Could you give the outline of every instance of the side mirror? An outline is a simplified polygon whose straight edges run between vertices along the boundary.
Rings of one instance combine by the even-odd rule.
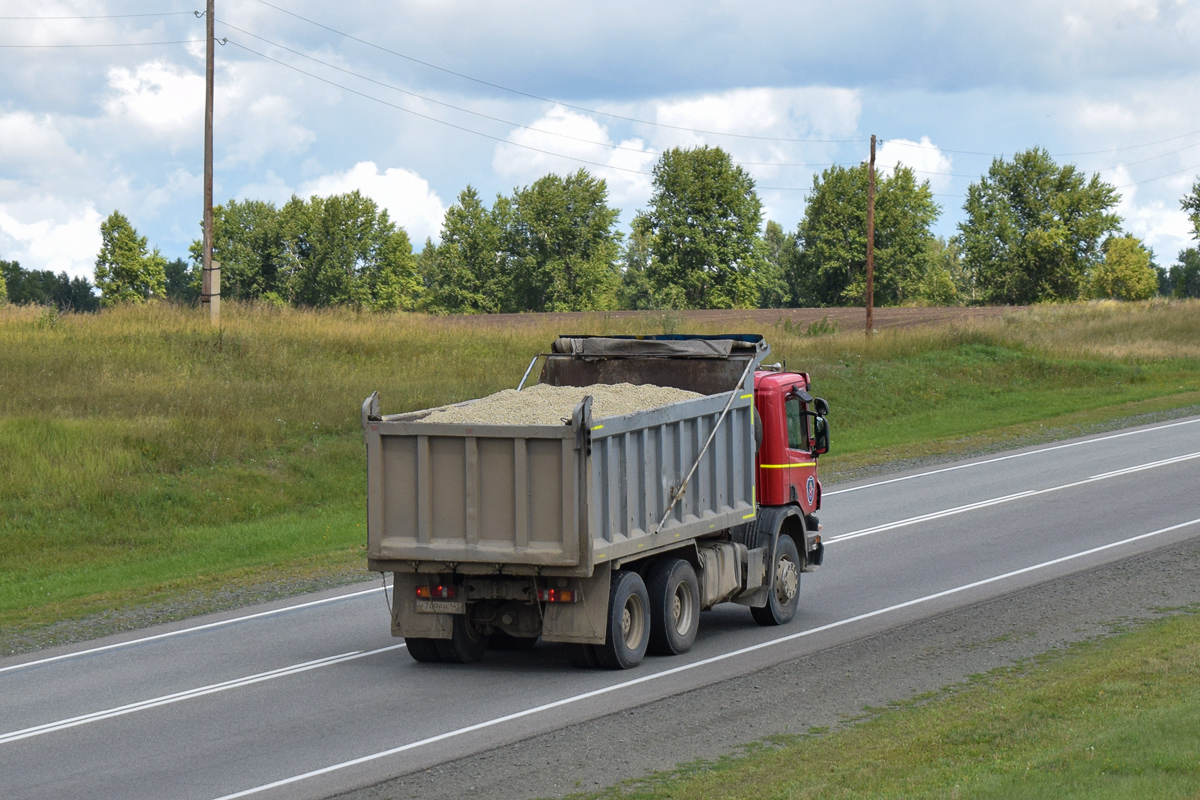
[[[827,402],[822,398],[815,398],[813,402],[814,408],[817,414],[823,417],[829,415],[829,407]]]
[[[818,414],[813,417],[813,424],[814,442],[812,450],[813,454],[816,455],[827,453],[830,447],[829,425],[827,419],[823,416]]]

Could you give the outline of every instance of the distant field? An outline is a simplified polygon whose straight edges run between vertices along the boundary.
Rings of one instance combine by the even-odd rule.
[[[875,337],[862,336],[862,309],[783,310],[438,317],[282,310],[225,304],[220,332],[199,311],[167,305],[114,309],[95,315],[59,315],[40,309],[0,307],[0,626],[8,635],[59,620],[151,604],[168,607],[179,598],[210,597],[266,583],[303,586],[315,576],[348,576],[363,568],[364,464],[358,406],[375,389],[388,413],[460,401],[516,385],[530,358],[560,333],[762,332],[773,346],[772,359],[811,373],[817,392],[831,402],[834,452],[821,461],[827,480],[908,458],[929,459],[1078,432],[1133,415],[1200,406],[1200,302],[1180,302],[1083,304],[1025,309],[878,309]]]

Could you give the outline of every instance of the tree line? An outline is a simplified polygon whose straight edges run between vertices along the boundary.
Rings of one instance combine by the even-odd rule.
[[[281,206],[258,200],[231,201],[214,208],[213,257],[222,264],[222,297],[309,307],[348,305],[379,311],[412,310],[436,313],[490,313],[627,309],[791,307],[857,305],[864,303],[868,166],[833,166],[815,176],[803,218],[792,233],[770,219],[765,225],[753,178],[718,147],[664,151],[653,170],[653,194],[626,236],[618,229],[619,209],[609,206],[606,182],[581,169],[564,177],[553,173],[488,203],[469,185],[446,212],[438,243],[429,239],[416,255],[407,234],[374,201],[356,191],[331,197],[293,198]],[[1186,247],[1170,268],[1161,267],[1141,241],[1121,230],[1116,188],[1035,146],[1008,159],[994,159],[987,173],[969,186],[957,234],[945,240],[930,232],[942,212],[927,181],[902,164],[876,182],[874,298],[877,305],[1020,304],[1088,298],[1144,299],[1154,295],[1200,297],[1200,250]],[[102,246],[94,270],[98,300],[85,279],[21,270],[18,263],[0,261],[0,298],[19,303],[42,303],[77,309],[161,297],[193,302],[199,297],[201,241],[192,243],[189,260],[168,261],[117,211],[101,226]],[[1180,202],[1200,240],[1200,179]]]

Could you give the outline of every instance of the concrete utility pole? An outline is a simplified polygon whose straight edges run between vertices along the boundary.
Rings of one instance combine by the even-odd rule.
[[[866,266],[866,288],[865,292],[866,314],[865,332],[869,336],[873,331],[873,296],[874,250],[874,217],[875,195],[875,162],[876,136],[872,133],[870,141],[870,155],[868,177],[867,212],[867,243]]]
[[[207,0],[205,16],[206,20],[206,94],[204,144],[203,233],[202,286],[201,303],[208,303],[211,323],[219,325],[220,297],[219,264],[212,262],[213,216],[213,115],[214,93],[215,27],[214,0]]]

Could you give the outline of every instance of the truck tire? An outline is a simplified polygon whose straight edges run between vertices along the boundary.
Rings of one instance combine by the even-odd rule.
[[[405,643],[407,651],[414,660],[424,663],[436,663],[442,660],[438,652],[436,645],[436,640],[425,638],[405,638]]]
[[[794,617],[798,606],[800,585],[801,563],[799,553],[792,537],[780,532],[776,546],[775,565],[767,604],[761,608],[751,607],[751,612],[755,621],[763,626],[774,626],[786,624]]]
[[[648,645],[651,626],[649,608],[649,599],[645,584],[640,575],[633,571],[619,570],[612,573],[606,636],[605,644],[593,646],[599,664],[610,669],[629,669],[642,661]]]
[[[438,639],[434,640],[439,655],[442,661],[453,663],[470,663],[479,659],[487,649],[488,641],[487,635],[473,624],[468,622],[466,615],[454,615],[451,639]]]
[[[489,647],[494,650],[517,651],[524,651],[531,650],[539,640],[538,636],[530,637],[520,637],[514,636],[502,630],[494,630],[489,639]]]
[[[650,600],[650,635],[648,649],[651,653],[662,655],[682,654],[691,648],[696,638],[699,622],[699,592],[697,575],[691,564],[682,559],[669,558],[657,562],[649,575],[647,589]]]
[[[584,669],[594,669],[600,666],[595,650],[595,646],[590,644],[570,643],[566,645],[568,662],[574,667]]]

